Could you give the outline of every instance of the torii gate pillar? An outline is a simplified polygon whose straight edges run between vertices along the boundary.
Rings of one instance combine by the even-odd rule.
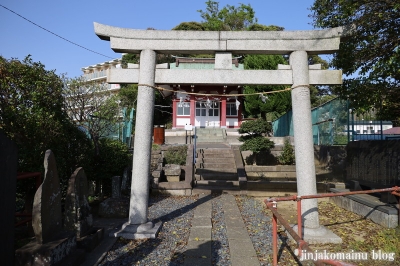
[[[291,95],[292,100],[293,118],[296,165],[297,190],[299,196],[308,195],[313,195],[317,194],[316,179],[314,159],[314,153],[312,133],[311,105],[310,100],[309,77],[308,55],[306,51],[295,51],[290,54],[289,60],[292,69],[293,83]],[[301,237],[311,244],[320,243],[342,243],[341,239],[332,232],[319,224],[318,205],[317,199],[302,200],[301,204],[303,225]],[[297,224],[294,229],[297,231]]]
[[[122,237],[128,239],[155,238],[161,226],[161,222],[154,224],[147,220],[148,214],[149,185],[150,175],[151,151],[153,120],[155,94],[152,87],[144,86],[138,86],[137,109],[137,118],[135,124],[135,147],[133,159],[129,220],[122,226],[121,230],[114,234],[115,237]],[[152,50],[143,50],[140,54],[139,84],[146,84],[154,87],[156,63],[156,53]]]
[[[308,56],[306,51],[296,51],[291,53],[289,58],[291,67],[293,71],[293,89],[291,93],[293,113],[293,119],[295,148],[296,166],[297,188],[299,196],[317,194],[315,171],[312,132],[311,108],[309,84],[309,77]],[[318,228],[319,226],[317,199],[302,200],[302,216],[305,228]]]

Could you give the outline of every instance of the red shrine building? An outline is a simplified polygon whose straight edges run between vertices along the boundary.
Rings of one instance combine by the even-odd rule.
[[[172,99],[173,119],[173,129],[183,128],[187,125],[201,127],[239,128],[242,121],[242,110],[243,106],[242,97],[237,95],[242,93],[242,86],[201,85],[181,85],[177,84],[172,86],[174,93],[167,93],[163,91],[164,96],[171,95]],[[175,63],[171,63],[169,69],[214,69],[215,62],[215,58],[189,58],[177,57]],[[232,70],[244,70],[243,65],[238,63],[238,58],[232,58]]]

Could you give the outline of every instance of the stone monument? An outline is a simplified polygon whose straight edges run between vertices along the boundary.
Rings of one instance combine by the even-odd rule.
[[[43,182],[36,192],[34,199],[32,217],[32,224],[35,235],[35,240],[16,251],[15,262],[16,265],[55,265],[61,263],[66,263],[71,265],[75,265],[84,259],[84,251],[76,249],[76,236],[72,233],[64,230],[61,209],[61,197],[60,184],[54,155],[51,150],[47,150],[45,154],[44,163],[45,172]]]
[[[311,111],[309,85],[333,85],[342,83],[342,72],[338,70],[322,70],[320,65],[308,65],[308,56],[316,54],[331,54],[338,50],[341,37],[347,35],[347,29],[341,27],[324,30],[300,31],[270,31],[266,32],[238,31],[171,31],[126,29],[94,23],[95,33],[103,40],[110,41],[111,47],[115,52],[128,53],[140,53],[140,66],[135,68],[121,69],[113,69],[108,72],[107,82],[113,84],[130,83],[139,84],[137,115],[136,119],[135,150],[133,161],[131,199],[129,220],[116,235],[128,238],[134,238],[141,225],[152,228],[153,232],[157,232],[157,228],[147,222],[147,215],[149,183],[149,172],[153,114],[154,108],[154,85],[197,85],[285,85],[292,84],[292,98],[294,118],[294,134],[298,191],[298,195],[317,194],[315,170],[313,161]],[[241,54],[272,54],[289,55],[291,65],[280,65],[277,70],[247,70],[237,71],[223,68],[224,62],[232,62],[232,53]],[[164,66],[156,66],[155,61],[156,52],[166,54],[215,54],[215,69],[169,69]],[[327,234],[328,230],[319,225],[318,208],[315,200],[304,200],[302,204],[302,217],[304,221],[304,240],[323,240],[330,239],[336,243],[338,238]]]
[[[113,176],[112,179],[112,194],[111,198],[109,198],[100,203],[99,208],[99,213],[98,211],[99,216],[106,218],[123,218],[128,217],[129,211],[129,200],[126,196],[121,194],[122,186],[121,176]]]
[[[93,220],[88,199],[88,183],[83,167],[78,167],[71,176],[69,183],[65,202],[64,225],[65,229],[75,232],[77,239],[77,247],[85,249],[87,251],[93,250],[103,238],[104,230],[100,228],[93,228]]]
[[[47,150],[45,155],[44,164],[45,172],[44,179],[42,184],[35,193],[32,217],[32,224],[36,239],[39,244],[44,244],[54,240],[55,234],[62,231],[61,195],[60,184],[54,155],[51,150]]]
[[[130,194],[129,191],[130,185],[131,187],[131,181],[130,183],[131,177],[131,171],[132,171],[131,167],[128,166],[124,168],[124,170],[121,182],[121,193],[124,194]]]

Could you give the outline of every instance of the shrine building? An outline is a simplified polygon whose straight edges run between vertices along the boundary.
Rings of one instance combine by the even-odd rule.
[[[235,96],[242,93],[243,87],[239,85],[224,85],[202,84],[198,85],[178,84],[170,85],[174,92],[168,91],[161,91],[164,97],[171,96],[173,113],[172,118],[174,129],[183,128],[188,125],[200,127],[239,128],[242,120],[242,96]],[[176,62],[169,64],[169,69],[214,69],[215,65],[215,58],[196,58],[176,57]],[[232,70],[244,70],[243,64],[239,64],[238,58],[232,58]]]

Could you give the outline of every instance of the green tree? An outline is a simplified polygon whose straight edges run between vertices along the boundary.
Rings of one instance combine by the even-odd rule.
[[[291,145],[289,140],[287,139],[285,139],[284,145],[282,153],[278,156],[277,161],[278,159],[279,164],[286,165],[291,165],[295,164],[295,156],[294,147]]]
[[[193,22],[183,22],[171,29],[174,30],[182,30],[199,31],[204,31],[205,29],[204,25],[198,22],[197,22],[191,21]]]
[[[64,101],[62,92],[63,82],[53,71],[46,70],[44,65],[39,62],[34,62],[30,56],[21,61],[17,59],[6,59],[0,56],[0,127],[16,144],[18,148],[18,171],[25,172],[43,171],[43,160],[46,149],[50,149],[55,153],[60,180],[65,191],[68,179],[77,166],[82,166],[90,172],[90,160],[85,156],[90,155],[92,148],[85,134],[74,126],[69,120],[64,108]]]
[[[258,153],[262,151],[270,151],[270,148],[274,147],[274,143],[264,136],[271,132],[272,128],[271,124],[262,119],[253,120],[242,123],[238,131],[241,134],[246,134],[239,137],[240,141],[244,142],[239,149],[244,150],[249,150],[255,152],[253,153]]]
[[[337,68],[343,70],[344,74],[350,76],[344,82],[343,86],[339,86],[334,89],[342,98],[350,100],[353,108],[360,113],[374,107],[379,111],[380,118],[393,120],[399,125],[400,111],[399,105],[400,95],[399,89],[400,73],[400,52],[399,43],[400,21],[400,2],[393,0],[384,1],[364,0],[357,1],[327,0],[316,0],[311,8],[314,27],[325,28],[344,26],[351,26],[351,36],[342,40],[339,51],[334,57],[332,65]],[[357,74],[357,77],[352,77]]]
[[[269,120],[273,120],[285,113],[291,109],[291,100],[290,91],[273,94],[268,94],[263,101],[259,95],[250,95],[245,97],[244,106],[245,116],[258,117]],[[281,55],[246,55],[244,61],[244,69],[263,70],[276,70],[279,64],[287,64],[287,60]],[[262,92],[266,92],[285,89],[288,86],[274,85],[260,85],[254,86],[244,86],[244,93],[247,94]],[[267,113],[270,116],[267,118]]]
[[[332,87],[327,85],[311,85],[310,88],[310,93],[311,107],[313,108],[321,105],[328,101],[329,101],[337,97],[337,95],[333,94],[332,89]],[[323,60],[320,56],[316,55],[313,55],[309,56],[308,61],[309,65],[319,64],[321,65],[321,69],[328,69],[329,67],[329,63],[325,60]]]
[[[271,124],[262,119],[247,121],[242,123],[238,131],[242,134],[238,139],[244,143],[240,147],[240,151],[246,151],[248,150],[253,152],[254,154],[245,159],[247,164],[252,164],[253,162],[257,162],[257,164],[266,164],[270,155],[270,149],[274,147],[274,142],[265,136],[269,134],[272,130]]]
[[[255,23],[256,24],[252,24],[248,29],[250,31],[283,31],[284,29],[284,27],[282,27],[274,25],[269,25],[269,26],[261,24]]]
[[[138,85],[136,84],[121,84],[121,87],[118,93],[119,100],[121,101],[120,104],[121,106],[131,108],[135,108],[136,110],[136,104],[138,92]]]
[[[249,5],[241,4],[237,7],[229,5],[224,6],[220,11],[218,2],[210,0],[206,2],[206,11],[198,10],[203,20],[203,24],[206,30],[213,31],[232,31],[247,30],[251,26],[256,23],[257,23],[257,19],[255,17],[255,12],[249,3]]]

